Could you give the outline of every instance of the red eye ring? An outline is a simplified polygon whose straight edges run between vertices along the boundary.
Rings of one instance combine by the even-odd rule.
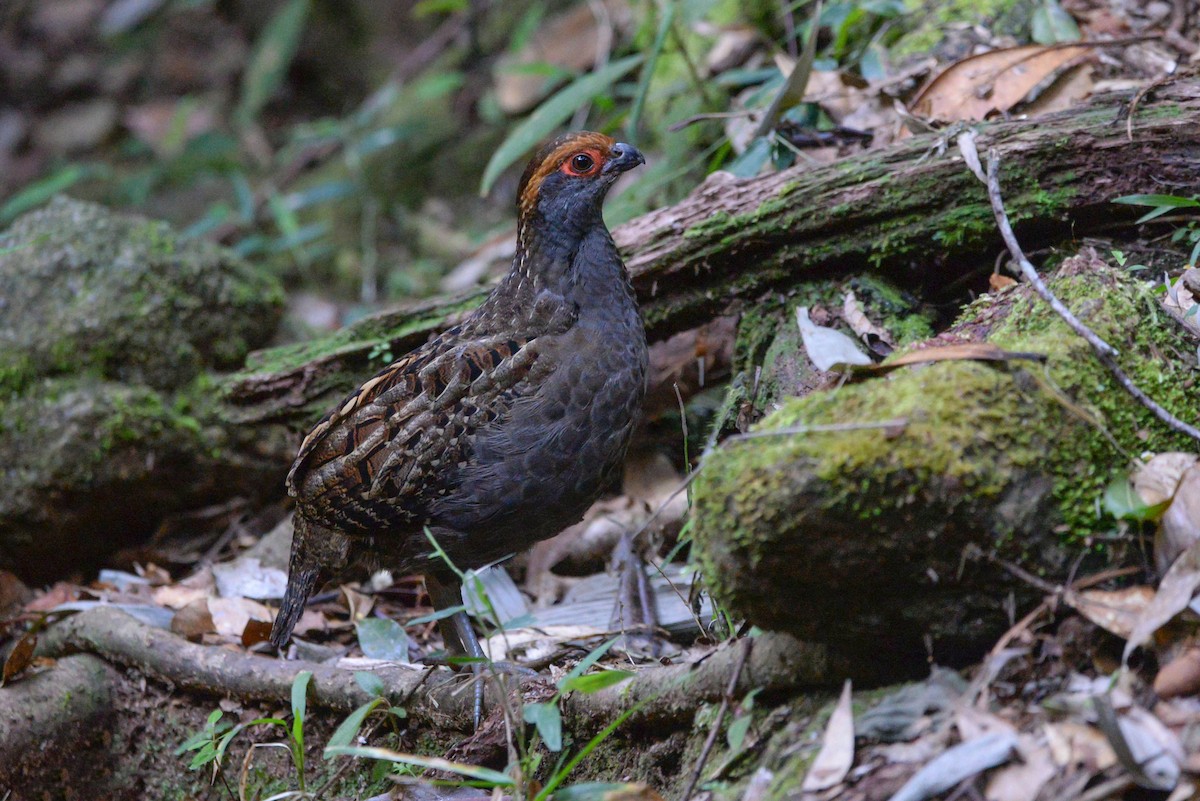
[[[577,152],[564,161],[561,171],[569,176],[578,177],[586,177],[596,174],[600,167],[600,156],[597,151],[589,149],[584,151]]]

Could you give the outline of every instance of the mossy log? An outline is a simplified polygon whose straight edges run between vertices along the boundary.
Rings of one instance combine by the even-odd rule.
[[[637,218],[613,232],[633,276],[652,344],[754,304],[768,292],[789,291],[815,278],[871,272],[938,300],[957,300],[969,288],[983,290],[993,259],[1002,248],[986,196],[945,137],[933,134],[911,137],[879,151],[869,151],[817,168],[806,165],[746,181],[718,172],[682,202]],[[1194,187],[1194,156],[1200,146],[1200,83],[1182,82],[1158,89],[1137,106],[1129,139],[1125,125],[1131,94],[1104,94],[1077,108],[1034,120],[1005,120],[980,125],[979,148],[998,147],[1004,160],[1004,189],[1009,211],[1025,246],[1030,250],[1112,227],[1114,221],[1133,221],[1136,211],[1109,203],[1116,196],[1149,191],[1189,194]],[[477,292],[402,307],[370,317],[322,341],[256,354],[243,372],[221,383],[228,417],[241,422],[282,422],[300,429],[311,423],[366,375],[455,321],[483,297]]]
[[[1011,622],[1008,607],[1041,592],[1003,569],[1002,560],[1051,581],[1065,580],[1069,562],[1090,549],[1081,538],[1116,528],[1099,503],[1107,484],[1127,472],[1136,453],[1194,448],[1195,443],[1172,431],[1119,387],[1088,347],[1024,284],[970,305],[955,326],[929,345],[984,340],[1009,351],[1043,353],[1048,361],[948,361],[900,368],[889,375],[786,401],[757,429],[764,432],[815,425],[907,421],[899,427],[757,437],[731,442],[709,455],[693,487],[694,536],[713,591],[736,614],[764,627],[835,645],[854,655],[924,665],[927,635],[937,660],[958,661],[976,656]],[[1120,351],[1120,363],[1137,384],[1178,417],[1194,422],[1200,418],[1200,397],[1194,389],[1195,342],[1161,310],[1147,286],[1085,252],[1066,261],[1050,287],[1084,322]]]

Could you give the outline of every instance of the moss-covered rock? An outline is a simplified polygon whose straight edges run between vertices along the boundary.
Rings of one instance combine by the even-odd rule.
[[[168,514],[280,485],[293,444],[279,427],[240,428],[227,425],[215,398],[216,371],[242,365],[249,348],[263,344],[273,334],[283,301],[278,284],[227,252],[205,243],[182,241],[164,224],[109,212],[95,205],[60,199],[16,222],[0,243],[0,517],[0,566],[36,582],[90,567],[115,550],[144,541]]]
[[[923,661],[923,635],[932,635],[937,659],[966,658],[1008,624],[1009,594],[1028,595],[1032,590],[989,561],[971,558],[974,552],[993,554],[1056,580],[1080,536],[1113,527],[1097,513],[1104,485],[1127,468],[1132,453],[1188,447],[1188,443],[1133,400],[1044,303],[1023,288],[976,302],[943,340],[988,340],[1007,349],[1048,354],[1048,366],[1027,362],[944,362],[902,369],[889,376],[789,400],[759,427],[764,430],[835,423],[871,423],[903,418],[908,422],[896,432],[877,428],[759,438],[732,443],[712,454],[697,480],[693,497],[698,549],[715,594],[735,612],[760,625],[843,646],[861,654]],[[1200,398],[1190,387],[1189,366],[1173,354],[1191,352],[1140,284],[1103,265],[1094,255],[1070,260],[1052,287],[1082,319],[1121,351],[1123,366],[1138,384],[1183,419],[1200,419]]]
[[[278,282],[227,251],[200,240],[181,240],[166,224],[134,216],[113,214],[102,207],[61,197],[16,221],[0,242],[0,390],[17,391],[37,377],[89,373],[102,378],[169,389],[192,380],[205,368],[228,369],[240,367],[250,349],[266,345],[277,327],[284,299]]]

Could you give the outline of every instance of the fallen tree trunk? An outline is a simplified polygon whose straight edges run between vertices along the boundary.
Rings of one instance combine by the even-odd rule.
[[[651,342],[663,341],[757,302],[767,291],[786,291],[815,278],[869,272],[881,273],[906,288],[944,298],[945,287],[991,261],[1002,247],[987,199],[956,153],[939,135],[914,136],[880,151],[867,151],[819,168],[802,166],[747,181],[716,173],[685,200],[632,221],[613,232],[633,276]],[[1200,84],[1180,82],[1160,89],[1138,107],[1129,139],[1123,119],[1131,96],[1105,94],[1078,108],[1033,120],[1001,121],[980,125],[979,148],[998,146],[1004,159],[1009,210],[1028,251],[1110,228],[1114,220],[1132,220],[1133,212],[1109,204],[1115,196],[1148,191],[1190,193],[1194,185],[1194,158],[1200,143]],[[370,317],[324,341],[258,353],[243,372],[221,382],[227,417],[243,423],[280,422],[303,428],[391,356],[405,352],[458,319],[482,298],[482,291],[408,306]]]

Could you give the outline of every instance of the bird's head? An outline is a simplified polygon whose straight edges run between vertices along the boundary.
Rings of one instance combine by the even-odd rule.
[[[607,191],[621,174],[645,162],[644,157],[637,149],[603,134],[583,131],[565,134],[543,145],[531,159],[520,182],[517,198],[519,218],[523,225],[539,217],[551,225],[569,230],[582,231],[600,219],[600,210]]]

